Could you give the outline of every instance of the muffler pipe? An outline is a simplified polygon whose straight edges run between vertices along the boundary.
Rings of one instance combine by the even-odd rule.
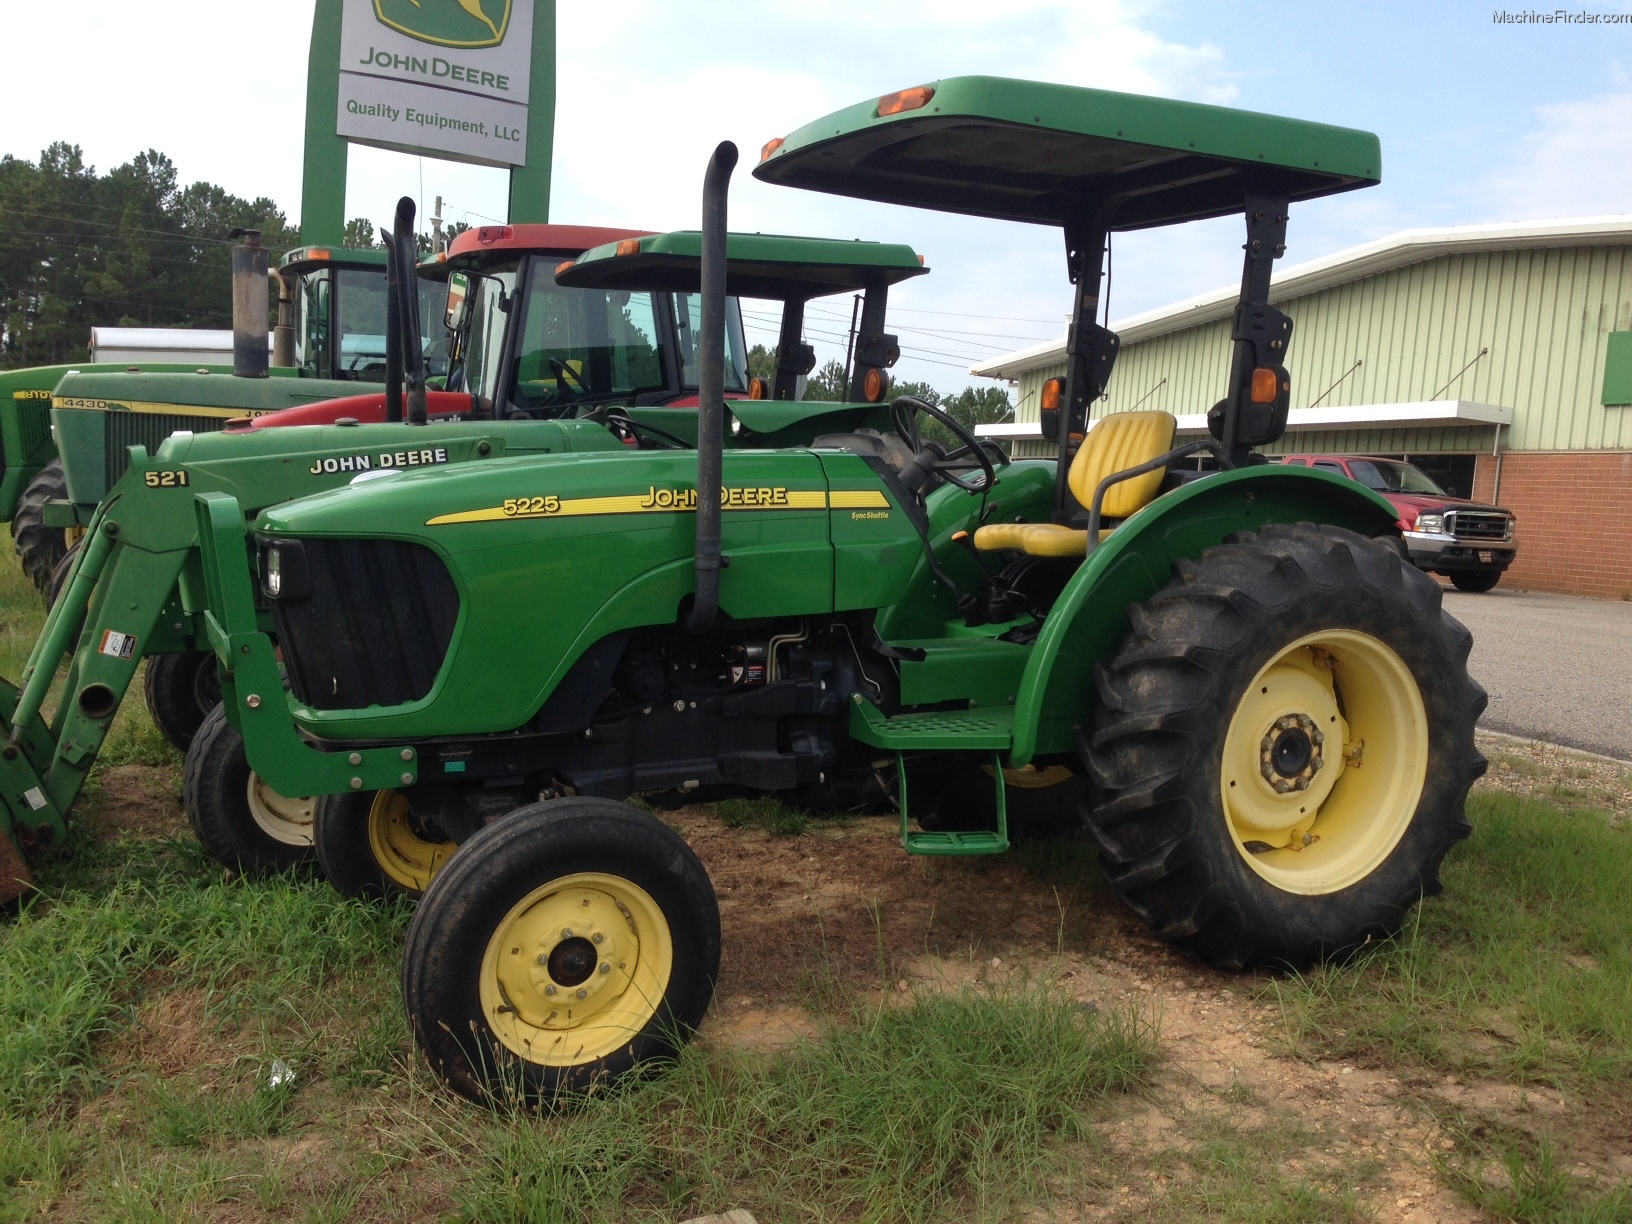
[[[269,272],[268,253],[261,245],[259,230],[234,228],[228,236],[234,239],[242,237],[244,241],[231,248],[231,278],[233,334],[233,374],[239,377],[268,378],[268,340],[269,318],[268,281]]]
[[[425,375],[417,276],[418,259],[414,201],[403,196],[398,203],[390,241],[397,253],[397,275],[395,289],[400,337],[398,346],[402,362],[402,383],[406,398],[405,418],[409,424],[422,425],[427,423]]]
[[[716,147],[705,173],[701,238],[701,312],[699,345],[698,458],[696,489],[695,598],[685,626],[690,634],[701,635],[712,629],[718,614],[721,559],[721,515],[724,419],[725,300],[727,259],[727,203],[730,178],[738,159],[738,149],[727,140]]]

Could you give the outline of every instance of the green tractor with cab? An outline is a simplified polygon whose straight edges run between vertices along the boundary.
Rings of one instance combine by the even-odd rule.
[[[1024,772],[1086,779],[1083,813],[1115,890],[1166,941],[1213,966],[1302,965],[1395,933],[1467,826],[1463,801],[1484,766],[1472,733],[1486,699],[1465,669],[1471,636],[1442,610],[1439,589],[1394,549],[1395,512],[1371,491],[1317,471],[1264,464],[1255,452],[1285,430],[1291,321],[1268,302],[1291,204],[1376,183],[1381,159],[1371,134],[1215,107],[995,78],[966,76],[871,99],[767,144],[755,174],[766,182],[1060,228],[1076,297],[1065,382],[1043,425],[1058,460],[1007,461],[948,417],[954,449],[922,439],[932,406],[901,398],[890,406],[891,446],[865,427],[770,449],[729,448],[737,406],[723,401],[724,197],[736,149],[721,145],[706,178],[701,265],[703,361],[695,450],[524,457],[381,477],[246,515],[228,494],[197,496],[207,632],[220,660],[224,708],[257,772],[287,794],[403,793],[415,816],[460,846],[423,892],[403,952],[404,1002],[419,1045],[444,1081],[474,1100],[570,1095],[672,1055],[704,1016],[719,968],[719,914],[706,873],[682,839],[628,797],[660,803],[764,792],[849,804],[892,792],[909,853],[990,855],[1006,849],[1008,799]],[[1247,236],[1229,379],[1205,440],[1174,446],[1175,419],[1163,411],[1089,417],[1112,371],[1118,338],[1096,322],[1107,235],[1226,214],[1243,216]],[[913,828],[913,790],[952,770],[990,770],[989,828]],[[1209,450],[1218,471],[1182,472],[1181,460]],[[255,617],[258,597],[270,608],[278,649]]]

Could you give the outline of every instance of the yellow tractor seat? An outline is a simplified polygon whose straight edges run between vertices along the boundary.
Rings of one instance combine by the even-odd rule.
[[[1096,421],[1077,453],[1068,474],[1068,485],[1078,504],[1090,506],[1095,490],[1106,477],[1157,458],[1173,447],[1177,419],[1166,411],[1139,411],[1111,414]],[[1032,556],[1053,557],[1084,556],[1087,550],[1087,532],[1052,523],[991,524],[978,529],[973,538],[976,548],[985,551],[1017,550]],[[1159,468],[1115,484],[1106,491],[1101,510],[1104,519],[1124,519],[1155,499],[1166,472]],[[1110,533],[1108,529],[1100,531],[1101,540]]]

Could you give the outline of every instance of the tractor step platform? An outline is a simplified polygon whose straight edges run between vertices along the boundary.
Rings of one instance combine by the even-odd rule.
[[[1002,831],[933,832],[918,830],[906,830],[903,834],[903,843],[909,853],[925,855],[958,855],[963,856],[1005,853],[1009,847],[1009,841]]]
[[[910,713],[889,717],[858,693],[851,709],[850,735],[859,742],[894,751],[958,750],[1003,751],[1012,745],[1013,711],[1007,707],[981,708]]]

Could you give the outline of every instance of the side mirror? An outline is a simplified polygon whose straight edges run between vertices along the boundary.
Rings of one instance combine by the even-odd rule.
[[[447,329],[456,333],[462,331],[467,321],[469,312],[469,279],[464,272],[455,272],[450,275],[448,283],[445,323]]]

